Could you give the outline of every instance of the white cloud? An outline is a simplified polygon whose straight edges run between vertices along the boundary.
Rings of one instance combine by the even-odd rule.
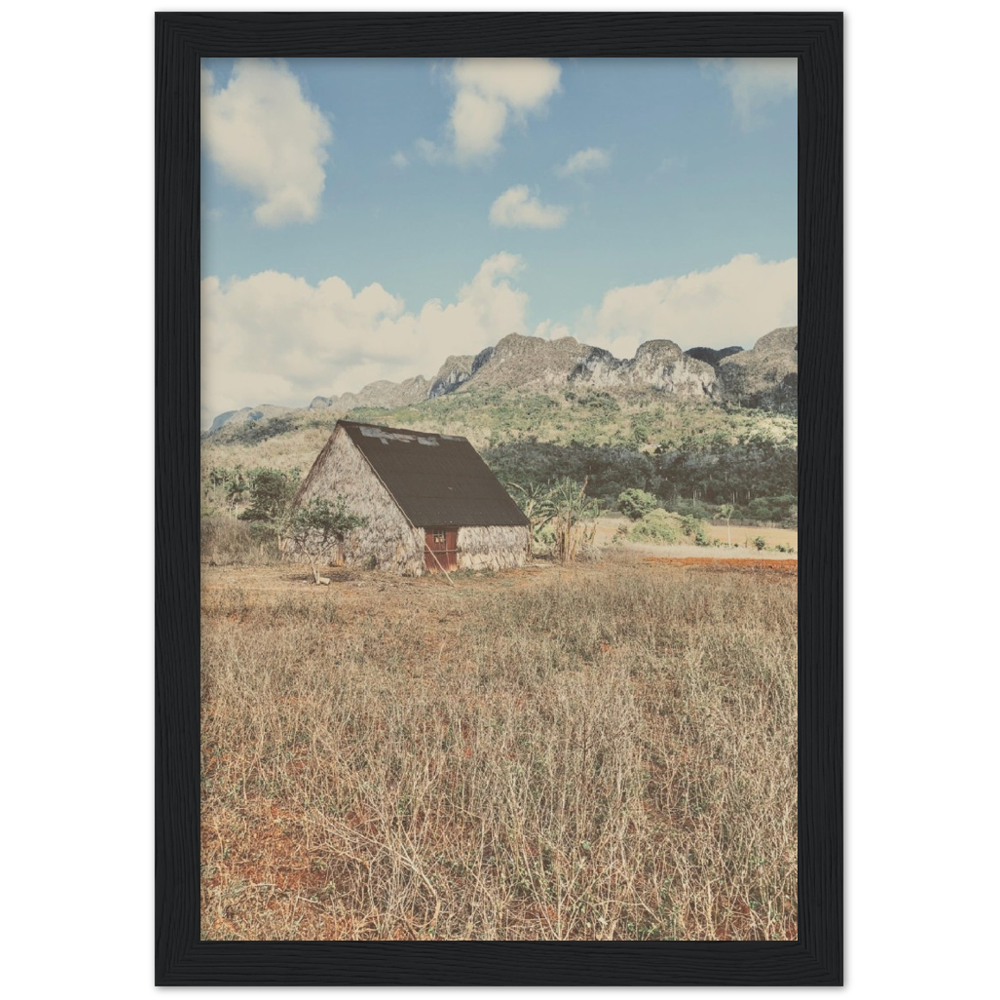
[[[704,75],[716,77],[730,91],[735,115],[744,131],[765,124],[763,110],[766,105],[778,103],[797,94],[797,58],[742,58],[738,59],[707,59],[700,61]]]
[[[452,79],[460,91],[476,91],[488,99],[502,100],[515,110],[521,112],[539,110],[558,88],[561,72],[559,65],[546,59],[534,58],[474,58],[456,60],[452,68]]]
[[[778,327],[797,323],[797,259],[765,263],[755,254],[743,254],[712,270],[659,279],[649,283],[616,288],[607,292],[598,310],[586,310],[575,335],[587,343],[607,349],[620,358],[632,357],[640,343],[650,339],[670,339],[685,349],[700,346],[719,348],[736,345],[749,347],[762,335]]]
[[[560,206],[544,205],[536,198],[530,197],[527,185],[518,185],[510,188],[501,194],[492,204],[489,215],[490,222],[495,226],[533,228],[558,228],[565,224],[569,209]]]
[[[409,161],[407,155],[400,151],[396,151],[391,158],[392,164],[399,169],[403,169],[408,166]]]
[[[443,161],[447,156],[447,152],[440,146],[424,138],[418,138],[414,144],[416,154],[429,163],[434,164]]]
[[[354,391],[379,378],[398,380],[422,373],[431,378],[448,354],[474,354],[512,331],[525,329],[526,294],[512,287],[511,280],[523,267],[520,256],[500,252],[484,261],[473,279],[460,289],[453,304],[430,299],[417,313],[407,312],[403,301],[375,283],[355,293],[340,277],[331,277],[315,285],[287,274],[270,271],[222,283],[215,276],[202,280],[202,419],[205,427],[218,413],[264,402],[290,406],[305,406],[314,396]]]
[[[332,140],[332,130],[318,107],[304,99],[298,79],[282,61],[247,59],[236,61],[228,85],[217,91],[211,71],[202,71],[202,137],[209,155],[228,179],[252,193],[257,201],[253,217],[263,226],[277,226],[291,222],[307,222],[316,218],[325,182],[326,147]]]
[[[555,171],[561,178],[584,172],[607,169],[611,161],[610,151],[595,147],[591,147],[579,151],[570,156],[565,164],[557,167]]]
[[[457,59],[450,69],[449,80],[456,93],[448,122],[448,142],[445,148],[424,138],[417,141],[418,152],[431,163],[447,158],[465,164],[487,160],[500,150],[502,136],[511,118],[522,123],[529,113],[543,114],[549,98],[558,91],[561,72],[559,65],[546,59],[530,58]]]

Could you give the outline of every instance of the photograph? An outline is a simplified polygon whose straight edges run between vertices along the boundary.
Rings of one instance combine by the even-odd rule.
[[[200,69],[200,941],[549,941],[796,942],[799,936],[799,60],[792,57],[202,57]]]

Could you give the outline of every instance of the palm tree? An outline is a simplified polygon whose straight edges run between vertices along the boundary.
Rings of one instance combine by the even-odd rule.
[[[727,547],[731,547],[731,539],[730,522],[731,518],[735,512],[735,505],[728,503],[719,505],[713,519],[720,518],[724,518],[727,526]]]

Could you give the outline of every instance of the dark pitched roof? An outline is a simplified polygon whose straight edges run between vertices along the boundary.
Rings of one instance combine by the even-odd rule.
[[[404,429],[396,429],[342,420],[338,422],[368,461],[412,524],[419,527],[442,526],[524,526],[529,522],[483,460],[466,438]]]

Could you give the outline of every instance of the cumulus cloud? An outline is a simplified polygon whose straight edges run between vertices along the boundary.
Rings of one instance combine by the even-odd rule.
[[[212,72],[202,71],[202,135],[206,150],[226,178],[250,192],[256,200],[254,219],[263,226],[277,226],[292,222],[307,222],[316,218],[325,182],[326,147],[332,140],[332,129],[319,108],[304,98],[298,79],[282,61],[247,59],[237,61],[226,87],[217,90]]]
[[[391,158],[392,164],[399,169],[403,169],[408,166],[409,160],[407,155],[400,151],[396,151]]]
[[[456,60],[449,73],[449,80],[455,92],[447,129],[448,139],[444,146],[422,139],[417,141],[417,151],[431,163],[450,158],[461,164],[486,161],[500,150],[502,136],[511,119],[522,123],[529,114],[544,114],[548,101],[559,89],[561,68],[550,60],[535,58],[475,58]]]
[[[605,169],[609,167],[611,160],[610,151],[595,147],[591,147],[579,151],[570,156],[566,163],[555,168],[555,172],[561,177],[566,177],[576,174]]]
[[[490,222],[495,226],[529,228],[558,228],[564,224],[568,215],[568,209],[562,206],[544,205],[536,198],[530,196],[527,185],[512,186],[500,195],[492,204],[489,215]]]
[[[738,59],[707,59],[700,61],[703,74],[717,78],[730,92],[735,116],[745,131],[758,127],[767,121],[762,110],[769,104],[774,104],[797,95],[797,58],[742,58]]]
[[[735,345],[748,347],[769,330],[797,323],[797,259],[764,262],[755,254],[743,254],[714,269],[659,279],[646,284],[614,288],[605,294],[599,309],[585,311],[576,333],[579,340],[607,349],[620,358],[632,357],[640,343],[652,339],[669,339],[686,349],[698,346],[721,348]]]
[[[460,288],[453,303],[429,300],[416,312],[408,312],[403,301],[375,283],[355,293],[345,281],[333,276],[315,285],[287,274],[270,271],[223,283],[215,276],[202,280],[202,420],[206,427],[218,413],[264,402],[290,406],[305,406],[314,396],[354,391],[379,378],[398,380],[422,373],[430,378],[449,354],[474,354],[514,330],[524,329],[527,295],[511,285],[524,263],[518,255],[499,253],[484,261],[471,281]]]

